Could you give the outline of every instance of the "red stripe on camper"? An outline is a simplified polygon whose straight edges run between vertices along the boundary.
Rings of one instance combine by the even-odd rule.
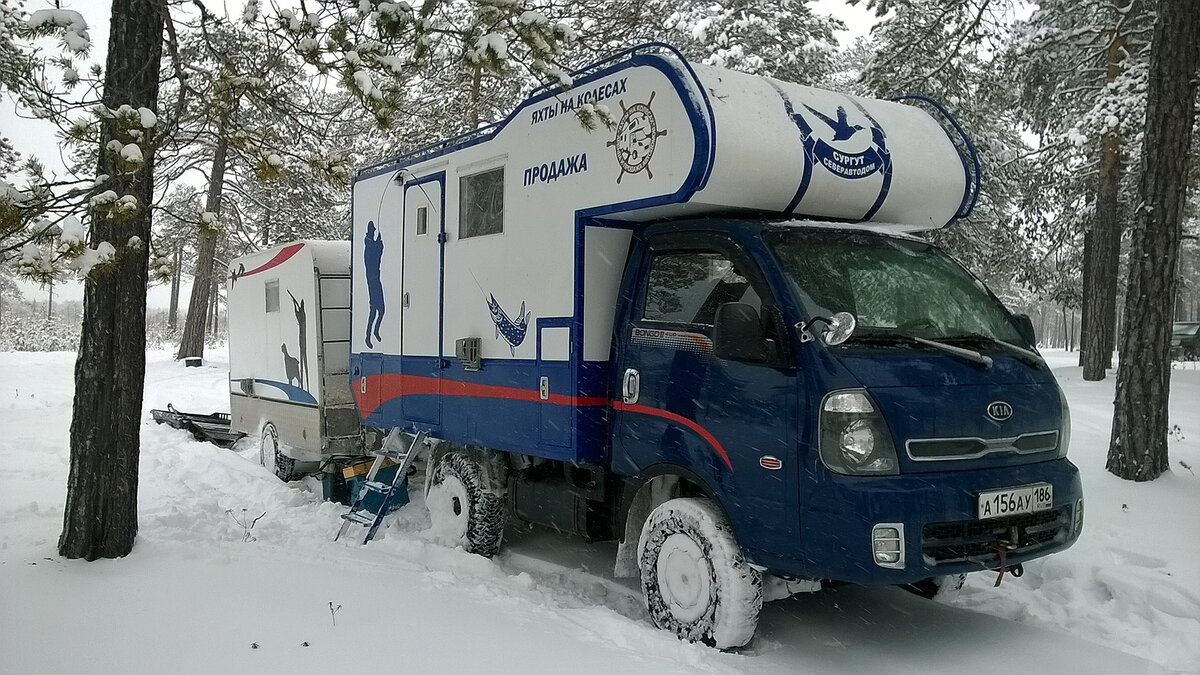
[[[365,420],[382,404],[403,396],[418,395],[434,395],[464,397],[491,398],[520,401],[543,402],[538,390],[472,383],[421,376],[397,374],[382,374],[367,376],[368,391],[378,390],[378,402],[372,405],[365,401],[366,395],[362,393],[360,379],[351,383],[361,419]],[[545,402],[556,405],[591,406],[609,405],[615,410],[654,416],[682,425],[697,434],[710,445],[732,472],[732,464],[722,444],[706,429],[694,421],[679,415],[657,408],[598,397],[578,397],[551,393]]]
[[[657,408],[635,404],[627,404],[622,401],[613,399],[610,406],[615,410],[649,415],[662,418],[684,426],[703,438],[714,450],[732,472],[733,469],[731,462],[721,443],[707,430],[694,421],[674,413]]]
[[[472,383],[421,376],[397,374],[380,374],[367,377],[368,391],[378,390],[378,403],[372,405],[363,400],[366,395],[361,393],[360,381],[355,381],[352,385],[361,418],[366,419],[380,405],[399,397],[413,395],[435,395],[461,397],[492,398],[519,401],[544,402],[556,405],[587,406],[605,405],[609,401],[604,397],[578,397],[552,393],[543,401],[538,390]]]
[[[243,272],[237,273],[235,277],[240,278],[262,272],[277,266],[285,262],[296,254],[304,246],[303,242],[283,247],[272,259],[256,268]]]

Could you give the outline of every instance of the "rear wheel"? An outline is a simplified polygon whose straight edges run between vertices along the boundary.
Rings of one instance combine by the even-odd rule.
[[[426,502],[435,534],[469,552],[489,557],[495,554],[500,548],[506,517],[503,496],[490,489],[486,468],[478,458],[465,452],[451,451],[439,457],[431,467]]]
[[[638,548],[642,588],[647,609],[656,627],[673,632],[682,639],[725,649],[743,646],[753,637],[762,604],[761,574],[747,563],[724,514],[708,499],[681,498],[666,501],[652,511],[643,528]]]
[[[260,439],[259,456],[260,464],[276,475],[281,481],[288,482],[299,479],[303,474],[297,470],[296,463],[294,459],[283,454],[280,449],[277,428],[271,423],[267,423],[263,428]]]

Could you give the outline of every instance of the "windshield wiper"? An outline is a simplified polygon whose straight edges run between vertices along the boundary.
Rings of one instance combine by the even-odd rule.
[[[991,368],[992,358],[973,350],[967,350],[963,347],[957,347],[940,342],[902,333],[859,333],[851,337],[847,342],[882,342],[882,344],[894,344],[923,345],[981,365],[985,368]],[[985,335],[979,335],[989,340]],[[1021,349],[1014,344],[1013,347]]]
[[[877,333],[855,334],[848,342],[904,343],[924,345],[982,365],[988,369],[992,366],[993,360],[989,357],[973,350],[962,348],[923,338],[902,333]]]
[[[991,358],[976,351],[968,349],[945,344],[940,342],[919,337],[913,336],[910,338],[918,343],[938,349],[959,357],[982,365],[986,368],[990,368],[994,362]]]
[[[860,332],[852,335],[847,341],[853,343],[861,342],[866,343],[911,343],[915,339],[909,335],[889,332]]]
[[[1031,365],[1044,365],[1044,361],[1037,353],[1014,344],[991,336],[984,335],[979,333],[972,332],[945,336],[941,340],[948,340],[965,339],[981,341],[994,345],[1012,353]]]

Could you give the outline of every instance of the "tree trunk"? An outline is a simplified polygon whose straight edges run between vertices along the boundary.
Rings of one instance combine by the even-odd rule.
[[[181,277],[182,247],[178,246],[174,255],[174,259],[168,319],[168,327],[170,331],[176,331],[178,322],[178,314]]]
[[[467,123],[469,132],[479,127],[480,115],[480,101],[482,74],[482,68],[476,64],[471,75],[470,95],[469,99]]]
[[[205,341],[205,330],[209,307],[208,303],[212,284],[213,266],[220,230],[217,223],[207,224],[201,223],[193,282],[185,324],[177,359],[203,356]],[[227,143],[223,120],[218,129],[218,135],[210,177],[205,210],[219,217],[226,160]]]
[[[219,287],[216,275],[214,273],[211,289],[210,299],[211,313],[209,324],[209,335],[215,337],[218,332],[219,310],[220,299],[219,292]]]
[[[1180,246],[1196,86],[1195,75],[1200,62],[1200,12],[1194,0],[1160,0],[1154,29],[1149,74],[1140,190],[1142,206],[1138,211],[1133,232],[1121,357],[1117,374],[1115,408],[1107,469],[1118,477],[1138,481],[1152,480],[1168,469],[1167,437],[1170,372],[1170,339]]]
[[[1114,338],[1121,227],[1119,212],[1119,190],[1122,173],[1122,137],[1109,130],[1102,138],[1092,230],[1085,237],[1080,363],[1083,368],[1083,380],[1102,381],[1111,365]],[[1132,0],[1114,0],[1115,22],[1105,56],[1106,66],[1105,85],[1111,84],[1122,74],[1128,34],[1120,31],[1120,24]]]
[[[75,371],[75,391],[70,435],[70,463],[63,528],[57,551],[65,557],[92,560],[125,556],[131,551],[137,531],[137,487],[141,413],[144,381],[146,292],[153,192],[153,144],[142,148],[146,163],[133,172],[123,171],[117,154],[105,149],[110,141],[134,142],[118,120],[101,118],[99,173],[112,176],[111,183],[118,194],[136,197],[138,210],[131,216],[109,217],[110,211],[92,210],[90,243],[110,242],[117,249],[113,261],[94,268],[85,281],[82,331]],[[157,105],[162,36],[167,9],[164,0],[113,0],[103,102],[111,110],[127,105],[155,110]],[[126,244],[133,235],[143,243],[135,247]]]

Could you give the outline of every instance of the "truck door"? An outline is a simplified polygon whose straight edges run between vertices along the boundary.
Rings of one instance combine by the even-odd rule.
[[[404,205],[404,237],[401,304],[401,334],[403,415],[406,420],[440,425],[442,360],[442,316],[444,244],[446,239],[444,223],[444,172],[411,180],[405,184]]]
[[[744,546],[764,549],[795,535],[798,527],[797,398],[796,370],[787,364],[716,359],[713,353],[713,324],[718,306],[728,302],[748,303],[761,315],[771,312],[772,295],[756,264],[731,239],[715,234],[670,234],[653,238],[633,281],[632,302],[627,321],[617,329],[618,354],[614,376],[614,468],[636,474],[658,464],[675,464],[703,478],[717,494]]]

